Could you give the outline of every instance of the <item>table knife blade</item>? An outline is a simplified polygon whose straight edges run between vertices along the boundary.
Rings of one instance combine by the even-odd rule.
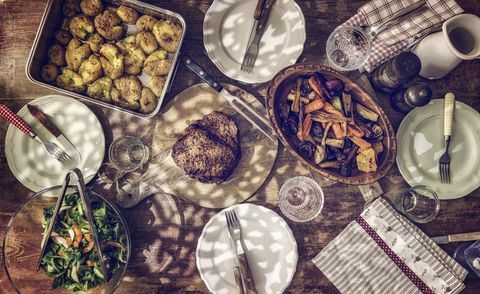
[[[227,90],[223,88],[221,84],[216,81],[208,74],[194,61],[189,56],[184,56],[183,62],[190,70],[201,78],[210,86],[217,92],[221,94],[237,112],[243,116],[246,120],[256,128],[262,132],[265,136],[273,142],[277,144],[277,139],[273,130],[270,124],[266,118],[262,115],[257,112],[254,108],[246,103],[238,97],[232,94]]]
[[[433,237],[431,238],[435,243],[440,244],[447,244],[457,242],[473,241],[480,240],[480,232],[469,232],[471,233],[466,233],[454,234],[442,236]]]
[[[74,158],[77,163],[81,163],[81,154],[76,148],[63,134],[60,130],[50,118],[37,107],[28,103],[27,108],[34,118],[36,119],[58,140],[70,155]]]

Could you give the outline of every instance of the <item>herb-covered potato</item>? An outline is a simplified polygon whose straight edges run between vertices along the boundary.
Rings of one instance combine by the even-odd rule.
[[[106,75],[107,75],[113,80],[123,76],[124,66],[123,56],[115,45],[111,44],[104,44],[101,48],[100,52],[101,56],[100,59],[102,67]]]
[[[86,39],[88,35],[93,33],[95,29],[93,21],[87,17],[83,15],[81,15],[73,17],[69,24],[69,28],[71,33],[76,37],[82,40]]]
[[[132,8],[122,5],[117,9],[117,13],[120,18],[124,23],[131,24],[135,24],[139,16],[138,12]]]
[[[76,15],[76,14],[80,12],[80,9],[79,0],[65,0],[64,3],[63,8],[63,12],[66,17],[72,17]]]
[[[80,6],[81,10],[85,15],[90,16],[95,16],[101,13],[103,9],[103,5],[101,1],[102,0],[83,0],[80,2]]]
[[[156,18],[148,15],[144,15],[137,19],[136,26],[139,31],[152,31],[154,26],[158,21]]]
[[[143,88],[141,93],[140,104],[140,110],[144,113],[151,113],[156,108],[157,104],[157,98],[150,88]]]
[[[140,80],[135,76],[130,75],[114,80],[114,85],[111,91],[111,96],[114,103],[119,106],[128,109],[133,110],[137,110],[140,106],[140,102],[142,87]]]
[[[102,73],[102,68],[100,60],[97,56],[93,55],[90,55],[88,59],[83,62],[79,68],[79,73],[83,80],[86,84],[89,84],[93,82],[102,76],[103,72]]]
[[[148,86],[157,97],[161,97],[164,87],[165,87],[166,79],[164,76],[152,76],[148,84]]]
[[[53,64],[47,64],[43,66],[41,72],[41,76],[43,80],[44,81],[48,83],[54,82],[57,78],[59,74],[59,70],[57,66]]]
[[[49,48],[48,52],[48,56],[51,63],[60,67],[64,66],[66,62],[65,57],[65,48],[59,44],[54,44]]]
[[[135,41],[135,37],[134,35],[130,35],[121,40],[116,43],[116,46],[123,52],[127,52],[125,51],[131,50],[136,48]]]
[[[95,34],[90,35],[86,43],[89,44],[91,51],[96,52],[94,53],[99,53],[101,46],[105,43],[103,38],[97,33],[93,33]]]
[[[66,62],[68,67],[75,71],[77,71],[81,64],[90,56],[91,52],[89,45],[81,43],[77,38],[73,38],[69,43],[67,47],[66,54]]]
[[[117,46],[122,52],[124,56],[124,69],[127,74],[136,75],[140,74],[143,66],[143,62],[145,61],[146,57],[142,50],[135,46],[135,37],[136,36],[132,35],[125,38],[124,40],[117,42]]]
[[[157,50],[147,57],[144,64],[144,69],[146,73],[153,76],[158,75],[167,75],[169,72],[172,65],[170,61],[167,59],[168,55],[168,53],[164,50]]]
[[[149,32],[147,32],[141,31],[143,32],[139,32],[136,36],[136,46],[143,50],[144,53],[148,55],[149,54],[153,53],[154,51],[158,49],[158,44],[153,34]]]
[[[108,40],[119,40],[122,36],[124,32],[124,28],[121,25],[121,20],[115,11],[111,9],[107,9],[102,13],[96,16],[94,21],[95,27],[101,36]]]
[[[70,41],[72,38],[72,37],[71,33],[65,30],[61,29],[57,31],[56,31],[54,36],[56,41],[62,45],[65,46],[67,46]]]
[[[87,95],[95,99],[100,100],[106,102],[111,102],[111,91],[113,83],[113,81],[108,77],[102,77],[94,82],[89,86],[88,87],[87,91]]]
[[[179,43],[181,38],[182,30],[178,25],[171,21],[167,20],[160,20],[154,25],[153,29],[153,33],[156,39],[162,48],[169,52],[175,52],[178,48]]]
[[[58,86],[69,91],[72,91],[77,93],[81,93],[85,91],[85,84],[81,76],[70,69],[66,68],[62,69],[62,74],[58,76],[56,80]]]

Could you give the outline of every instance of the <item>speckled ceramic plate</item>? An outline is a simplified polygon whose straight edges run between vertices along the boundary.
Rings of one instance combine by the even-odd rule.
[[[247,83],[263,83],[271,80],[275,74],[283,68],[295,63],[303,51],[306,38],[305,20],[301,9],[294,0],[277,0],[273,6],[266,30],[260,42],[259,54],[254,67],[250,74],[240,70],[252,27],[254,22],[253,16],[257,0],[215,0],[208,10],[204,19],[204,45],[211,60],[223,73],[233,79]]]
[[[437,192],[440,199],[444,200],[460,198],[469,194],[480,186],[480,128],[480,115],[476,110],[461,102],[456,102],[450,150],[451,164],[451,184],[441,184],[439,170],[439,160],[444,151],[443,120],[443,99],[437,99],[431,101],[427,106],[415,109],[408,114],[402,122],[397,133],[397,141],[398,145],[396,161],[401,174],[410,185],[423,185],[431,187]]]
[[[251,204],[238,204],[224,210],[215,215],[205,226],[199,239],[196,251],[196,264],[202,279],[212,293],[236,293],[236,286],[233,272],[234,262],[227,230],[227,225],[224,213],[228,210],[235,210],[241,224],[243,238],[248,249],[247,256],[256,288],[259,294],[266,293],[282,293],[290,283],[296,270],[298,258],[297,245],[292,232],[287,223],[275,212],[262,206]]]
[[[97,117],[86,105],[72,98],[59,95],[50,95],[35,99],[30,104],[35,105],[48,115],[62,132],[80,152],[83,161],[77,167],[81,169],[87,183],[94,177],[101,165],[104,157],[105,145],[105,139],[102,127]],[[68,170],[46,151],[45,147],[35,140],[31,139],[15,127],[10,124],[5,139],[5,152],[8,164],[15,177],[27,188],[36,192],[52,186],[61,185]],[[61,146],[51,134],[30,114],[25,106],[18,113],[32,128],[36,134]]]

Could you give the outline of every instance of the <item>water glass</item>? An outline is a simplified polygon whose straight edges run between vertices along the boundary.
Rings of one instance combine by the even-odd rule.
[[[121,172],[125,172],[124,173],[133,171],[141,167],[145,163],[146,163],[149,157],[149,151],[143,142],[133,137],[129,136],[125,136],[115,140],[110,146],[109,151],[109,157],[110,161],[115,168]]]
[[[329,61],[333,68],[342,71],[350,71],[358,69],[366,62],[371,52],[371,41],[364,29],[348,26],[341,26],[334,30],[327,40],[326,49],[326,54]]]
[[[279,194],[279,206],[283,214],[292,221],[299,222],[306,222],[311,220],[318,216],[323,207],[324,199],[324,194],[319,184],[312,179],[304,176],[300,176],[289,179],[285,182],[280,189]]]
[[[419,223],[426,223],[432,221],[437,216],[440,209],[440,201],[436,193],[431,189],[425,186],[415,186],[410,188],[395,191],[385,196],[399,212],[406,216],[409,220]]]

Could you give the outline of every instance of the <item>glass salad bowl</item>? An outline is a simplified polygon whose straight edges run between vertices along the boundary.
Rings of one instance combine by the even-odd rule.
[[[92,205],[95,220],[103,225],[97,225],[98,236],[102,241],[101,245],[103,254],[108,256],[109,280],[93,287],[91,287],[100,281],[101,272],[97,267],[96,254],[93,250],[84,252],[89,244],[90,235],[85,230],[85,222],[82,226],[81,209],[70,204],[66,206],[62,204],[61,212],[53,231],[59,231],[62,238],[50,238],[40,269],[36,270],[38,260],[40,253],[44,229],[43,224],[45,220],[44,209],[54,206],[61,192],[61,186],[55,186],[36,193],[30,200],[17,210],[9,222],[3,240],[3,257],[7,274],[14,288],[20,293],[67,293],[77,290],[89,293],[113,293],[121,282],[128,266],[131,253],[131,237],[125,220],[113,203],[95,192],[88,190],[88,198]],[[76,198],[69,198],[68,195],[77,192],[76,186],[69,186],[64,202],[76,203]],[[78,238],[79,231],[83,231],[83,236]],[[47,276],[47,268],[50,273],[51,277]],[[79,240],[80,244],[75,244],[75,240]],[[72,238],[66,237],[71,232]],[[78,204],[82,203],[78,196]],[[78,289],[81,285],[85,289]]]

